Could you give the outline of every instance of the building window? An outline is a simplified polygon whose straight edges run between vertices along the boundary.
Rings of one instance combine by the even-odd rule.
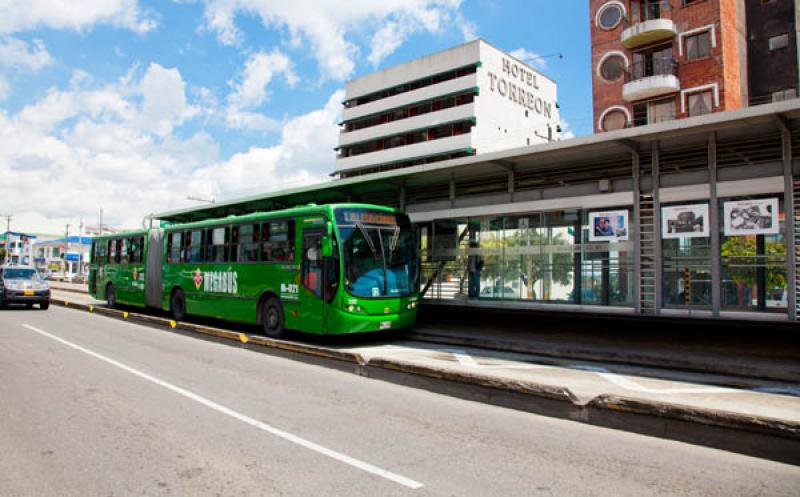
[[[698,3],[704,0],[683,0],[683,5],[686,6]]]
[[[600,8],[597,17],[597,23],[602,29],[609,30],[616,28],[620,23],[624,16],[623,7],[618,2],[609,2]]]
[[[634,126],[639,126],[649,124],[654,124],[662,122],[674,120],[676,116],[675,98],[659,100],[634,105]]]
[[[633,80],[654,76],[665,75],[673,75],[677,76],[677,64],[673,56],[673,46],[670,42],[670,44],[634,53],[631,75]]]
[[[612,110],[606,114],[601,123],[603,131],[612,131],[625,128],[628,124],[627,117],[623,111],[619,110]]]
[[[769,38],[769,50],[774,51],[787,48],[789,44],[789,37],[788,33],[784,33],[784,34],[776,36]]]
[[[711,31],[704,31],[694,35],[686,36],[685,41],[685,52],[687,60],[691,61],[711,56]]]
[[[601,77],[607,81],[615,81],[621,78],[624,73],[626,64],[624,58],[619,55],[613,55],[606,58],[601,62],[600,71]]]
[[[689,94],[687,98],[688,102],[688,112],[690,117],[712,113],[712,92],[710,91],[698,92],[700,93]]]

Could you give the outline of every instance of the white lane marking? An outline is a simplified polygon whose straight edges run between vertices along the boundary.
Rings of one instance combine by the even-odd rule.
[[[26,328],[130,373],[199,403],[213,410],[231,417],[249,425],[321,454],[372,474],[376,475],[412,489],[418,489],[423,487],[422,483],[394,473],[317,444],[249,417],[212,401],[192,392],[155,377],[95,352],[44,331],[28,324],[23,324]]]
[[[800,396],[800,386],[776,386],[772,387],[759,387],[751,389],[757,392],[777,394],[796,396]]]
[[[461,349],[442,349],[443,352],[449,352],[456,358],[460,365],[467,367],[479,369],[551,369],[551,366],[530,364],[508,364],[486,365],[478,363],[473,357]]]
[[[665,395],[674,394],[698,394],[721,393],[734,393],[741,392],[741,390],[719,387],[660,388],[652,388],[644,386],[626,377],[612,373],[601,367],[586,365],[568,365],[564,368],[576,369],[593,373],[614,384],[625,389],[644,393]],[[479,363],[462,349],[442,349],[454,355],[460,365],[471,368],[480,369],[552,369],[554,366],[523,364],[497,365],[483,365]]]

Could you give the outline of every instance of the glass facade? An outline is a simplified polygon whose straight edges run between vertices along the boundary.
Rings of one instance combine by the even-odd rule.
[[[629,306],[633,305],[634,285],[632,240],[588,242],[589,224],[588,211],[575,208],[556,211],[508,216],[442,220],[419,225],[423,265],[423,283],[435,275],[425,298],[441,300],[523,302]]]
[[[754,215],[753,206],[759,204],[758,197],[741,197],[720,200],[720,210],[722,214],[721,251],[721,269],[722,273],[721,304],[722,310],[737,311],[762,311],[783,313],[787,311],[787,245],[784,238],[784,216],[782,195],[759,199],[761,200],[776,199],[775,206],[777,214],[764,211]],[[773,234],[759,234],[751,233],[738,235],[726,236],[724,224],[726,214],[729,218],[730,230],[740,227],[744,223],[759,224],[762,226],[749,231],[778,231]],[[749,208],[738,207],[750,204]],[[727,202],[729,207],[725,208]]]
[[[572,304],[576,305],[634,307],[636,280],[634,270],[634,244],[632,238],[603,241],[591,236],[592,214],[605,216],[596,209],[566,209],[553,211],[515,215],[437,220],[418,224],[422,261],[422,284],[430,283],[425,299],[467,303],[474,302]],[[718,229],[720,234],[721,311],[787,313],[787,245],[783,236],[784,218],[782,194],[767,196],[723,198],[719,200],[719,226],[707,226],[710,206],[707,200],[662,205],[664,232],[659,237],[662,250],[662,292],[664,309],[712,310],[712,268],[711,229]],[[613,213],[627,212],[627,219],[632,219],[631,207],[621,207]]]

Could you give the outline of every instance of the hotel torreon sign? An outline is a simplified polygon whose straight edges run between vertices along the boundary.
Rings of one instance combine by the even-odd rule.
[[[490,91],[496,92],[523,107],[542,115],[547,119],[552,119],[553,103],[545,100],[539,95],[540,91],[536,73],[510,59],[502,57],[502,72],[498,74],[491,71],[487,73],[490,79]]]

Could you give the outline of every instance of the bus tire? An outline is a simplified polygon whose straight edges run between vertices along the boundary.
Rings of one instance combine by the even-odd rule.
[[[262,328],[265,335],[272,338],[279,338],[285,335],[285,325],[283,308],[280,300],[274,297],[270,297],[263,303],[262,318]]]
[[[115,291],[113,284],[109,283],[106,288],[106,297],[107,307],[114,309],[117,304],[116,298]]]
[[[186,316],[186,305],[185,300],[184,293],[182,289],[178,288],[172,294],[170,301],[170,310],[172,317],[174,321],[181,321],[185,320]]]

